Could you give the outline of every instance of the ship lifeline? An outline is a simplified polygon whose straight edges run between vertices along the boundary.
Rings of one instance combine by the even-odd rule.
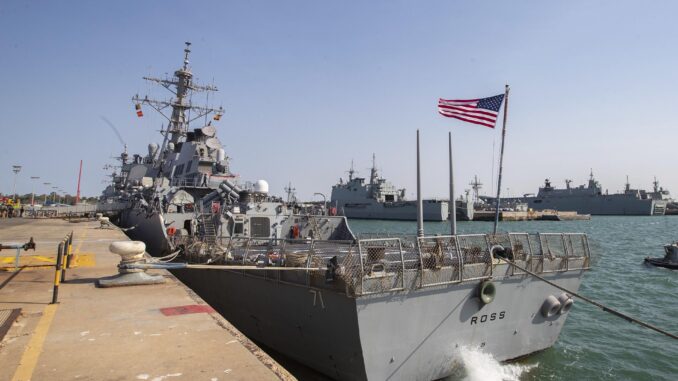
[[[343,217],[317,219],[292,213],[265,193],[263,184],[247,193],[230,179],[218,177],[229,173],[220,153],[203,129],[188,130],[183,120],[185,105],[175,100],[172,126],[161,149],[134,161],[147,167],[129,167],[122,193],[134,203],[123,215],[133,220],[128,233],[157,248],[165,241],[189,260],[223,266],[176,269],[172,272],[249,337],[338,380],[427,380],[443,378],[455,371],[454,359],[461,347],[478,347],[500,360],[514,359],[552,346],[558,337],[574,300],[570,296],[506,263],[502,258],[510,259],[562,287],[576,291],[589,264],[589,245],[585,234],[523,234],[424,236],[354,238]],[[215,188],[202,172],[176,173],[182,164],[185,172],[191,157],[206,165],[221,182]],[[175,74],[184,85],[192,86],[186,65]],[[240,270],[224,269],[223,265],[240,265]]]

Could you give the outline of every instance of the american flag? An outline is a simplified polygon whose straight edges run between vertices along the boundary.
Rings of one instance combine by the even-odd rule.
[[[504,98],[504,94],[500,94],[492,97],[478,99],[454,100],[439,99],[438,112],[445,117],[455,118],[467,122],[482,125],[487,127],[494,128],[497,120],[498,113]]]

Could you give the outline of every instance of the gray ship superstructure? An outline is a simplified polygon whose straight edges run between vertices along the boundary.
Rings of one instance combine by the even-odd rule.
[[[611,194],[604,192],[601,186],[591,172],[588,184],[575,187],[570,186],[571,180],[566,180],[566,189],[559,189],[552,186],[550,180],[546,179],[544,186],[539,188],[537,196],[530,195],[514,198],[502,198],[502,205],[508,205],[516,203],[526,203],[532,210],[544,210],[575,211],[580,214],[601,215],[663,215],[666,209],[667,201],[651,196],[645,190],[632,189],[627,181],[624,192]],[[493,203],[493,197],[484,197],[488,202]]]
[[[572,305],[573,297],[520,270],[524,268],[576,293],[591,258],[586,234],[514,234],[427,236],[409,237],[354,237],[343,216],[300,214],[297,205],[269,195],[266,181],[241,185],[229,170],[228,161],[210,125],[189,130],[185,111],[190,108],[187,91],[196,88],[189,78],[187,46],[184,67],[162,83],[177,88],[177,98],[169,103],[173,110],[163,145],[149,147],[149,153],[124,163],[112,193],[132,204],[122,213],[120,222],[130,237],[144,241],[150,254],[159,255],[174,251],[190,262],[208,265],[171,271],[248,337],[337,380],[429,380],[443,378],[455,372],[461,348],[479,348],[500,360],[513,359],[551,347],[558,337]],[[150,104],[151,100],[135,98],[135,102]]]
[[[171,109],[168,126],[162,132],[164,138],[162,145],[148,144],[148,155],[128,155],[126,151],[122,154],[120,173],[114,176],[113,184],[104,191],[103,199],[119,198],[125,200],[129,206],[121,212],[118,223],[132,239],[144,241],[151,255],[162,255],[178,250],[198,235],[204,244],[217,244],[224,238],[239,237],[310,239],[353,238],[344,217],[338,216],[299,214],[302,210],[296,205],[283,202],[281,198],[270,196],[267,181],[259,180],[246,186],[239,185],[238,178],[230,171],[228,158],[217,135],[217,127],[211,123],[221,119],[223,109],[196,106],[190,102],[193,92],[217,90],[215,86],[201,86],[194,83],[188,60],[190,50],[187,42],[183,66],[170,79],[144,78],[170,90],[175,97],[167,102],[136,96],[132,99],[138,114],[143,116],[142,105],[148,105],[160,112],[164,109]],[[191,128],[189,124],[211,114],[212,120],[198,128]]]
[[[369,182],[365,184],[365,178],[355,177],[353,167],[348,171],[349,175],[348,181],[344,183],[342,179],[332,187],[331,198],[331,205],[337,208],[338,213],[350,218],[396,220],[417,220],[417,206],[416,201],[409,201],[405,199],[405,189],[398,189],[390,182],[379,176],[373,155],[373,164],[371,169]],[[424,220],[433,221],[439,221],[448,220],[449,210],[448,200],[428,199],[423,201],[423,214]]]

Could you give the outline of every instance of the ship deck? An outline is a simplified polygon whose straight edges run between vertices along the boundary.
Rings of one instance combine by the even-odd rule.
[[[19,271],[14,271],[15,250],[1,250],[0,263],[0,334],[5,333],[0,345],[0,361],[3,365],[0,380],[65,380],[69,379],[92,380],[116,379],[149,380],[193,379],[198,380],[287,380],[293,378],[288,372],[241,334],[228,322],[168,272],[161,270],[153,272],[164,276],[168,282],[159,285],[107,288],[95,288],[95,280],[116,274],[119,257],[107,251],[111,241],[128,240],[120,230],[100,229],[97,222],[72,223],[56,219],[0,219],[0,242],[4,244],[23,243],[33,236],[37,246],[35,251],[21,252]],[[54,260],[58,242],[73,230],[74,266],[67,270],[65,280],[59,287],[59,303],[51,305],[54,276]]]

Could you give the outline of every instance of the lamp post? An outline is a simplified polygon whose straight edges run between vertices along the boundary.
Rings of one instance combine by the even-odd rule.
[[[48,194],[46,192],[44,200],[43,205],[45,205],[47,201]],[[49,182],[44,182],[43,185],[47,186],[49,189],[49,186],[52,184]]]
[[[31,206],[34,207],[34,203],[35,189],[35,182],[33,182],[32,189]],[[31,180],[36,180],[41,178],[37,176],[30,176]]]
[[[14,196],[14,202],[16,203],[17,196],[16,191],[16,181],[19,173],[22,167],[21,165],[14,165],[13,164],[12,169],[15,175],[14,178],[13,192]]]

